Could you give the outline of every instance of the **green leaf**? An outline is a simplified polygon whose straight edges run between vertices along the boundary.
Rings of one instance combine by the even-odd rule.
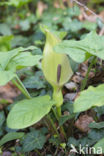
[[[1,65],[3,70],[6,68],[9,63],[11,59],[19,53],[19,51],[15,50],[11,50],[13,51],[4,52],[0,52],[0,65]]]
[[[89,128],[98,129],[104,128],[104,122],[98,122],[100,123],[93,122],[89,124]]]
[[[40,71],[39,71],[35,73],[35,75],[27,77],[23,82],[24,86],[27,88],[33,88],[38,89],[45,88],[45,81],[43,77],[43,73]]]
[[[14,48],[19,46],[23,46],[28,44],[28,38],[21,35],[18,35],[14,36],[14,37],[11,43],[12,48]]]
[[[11,35],[12,33],[10,28],[8,27],[10,26],[4,23],[3,23],[1,24],[0,25],[0,33],[4,35]]]
[[[101,140],[97,142],[94,146],[95,150],[95,153],[93,154],[96,154],[96,152],[99,148],[102,149],[102,153],[99,154],[104,154],[104,138],[101,139]]]
[[[82,29],[82,23],[76,19],[72,20],[70,18],[70,21],[68,16],[68,20],[66,17],[64,22],[63,25],[64,29],[67,31],[76,32]]]
[[[74,105],[74,112],[80,112],[90,109],[92,107],[97,106],[99,107],[104,105],[104,84],[99,85],[98,87],[94,87],[90,86],[88,89],[81,92],[79,97],[75,100]]]
[[[15,77],[16,77],[16,74],[12,73],[14,72],[8,71],[0,71],[0,86],[2,86],[9,82],[11,80]]]
[[[30,2],[32,0],[14,0],[16,1],[12,0],[7,1],[9,2],[4,2],[1,4],[7,5],[11,5],[15,7],[20,7]]]
[[[11,133],[7,133],[0,141],[0,146],[1,146],[9,141],[21,138],[25,135],[24,134],[23,132],[9,132]]]
[[[73,5],[75,6],[71,8],[68,8],[67,12],[68,10],[68,17],[71,16],[69,17],[79,16],[80,14],[80,9],[77,5]]]
[[[54,47],[56,48],[54,48],[57,53],[64,53],[70,56],[70,59],[71,57],[73,61],[74,60],[76,62],[80,63],[85,61],[86,59],[86,52],[82,49],[71,45],[71,43],[75,44],[73,43],[78,41],[68,40],[70,41],[64,41],[59,44],[56,46]]]
[[[34,64],[38,64],[37,63],[41,57],[39,56],[41,55],[34,56],[30,53],[21,53],[26,51],[29,50],[33,50],[37,48],[33,46],[31,46],[26,48],[20,47],[7,52],[0,52],[0,65],[1,65],[3,70],[9,67],[6,66],[11,66],[12,63],[12,68],[16,68],[15,65],[16,63],[17,67],[20,66],[20,62],[21,62],[21,66],[27,66],[31,65],[30,66]]]
[[[92,139],[92,140],[95,144],[99,139],[103,138],[104,134],[104,129],[99,130],[95,129],[91,129],[88,133],[88,138]]]
[[[4,111],[1,111],[0,114],[0,129],[1,127],[5,121],[5,116]]]
[[[16,104],[14,106],[10,112],[7,119],[7,124],[9,128],[16,129],[20,129],[28,127],[34,124],[40,120],[47,114],[48,114],[51,108],[54,103],[55,102],[50,99],[50,96],[46,95],[47,96],[41,96],[33,98],[28,100],[24,100],[20,101]]]
[[[68,139],[67,146],[71,147],[70,146],[72,143],[75,147],[79,145],[79,140],[78,140],[73,137],[69,137]]]
[[[10,51],[11,52],[15,52],[16,51],[21,52],[25,52],[25,51],[37,49],[37,47],[33,46],[29,46],[25,48],[23,47],[16,48]]]
[[[20,26],[22,31],[26,31],[30,29],[30,24],[28,19],[24,19],[26,20],[21,20],[20,22]]]
[[[9,36],[0,36],[0,51],[7,51],[11,49],[11,41],[13,38],[13,36],[11,35]]]
[[[65,53],[69,55],[73,60],[80,63],[85,61],[86,60],[91,56],[93,55],[98,57],[102,59],[104,59],[104,38],[101,36],[97,35],[95,31],[93,31],[87,35],[86,36],[83,40],[77,41],[71,40],[67,41],[67,40],[62,42],[55,47],[55,51],[59,53]]]
[[[75,117],[75,114],[71,114],[69,115],[65,115],[60,118],[59,122],[59,126],[62,126],[66,121],[71,119]]]
[[[24,52],[20,53],[11,60],[10,64],[8,64],[9,69],[13,69],[12,68],[17,70],[27,67],[37,65],[42,57],[41,55],[32,55],[31,53],[27,52]]]
[[[60,138],[56,135],[52,135],[50,139],[49,138],[49,143],[50,143],[55,146],[58,147],[59,147],[61,142],[60,143]]]
[[[83,24],[83,28],[84,28],[91,31],[96,30],[97,26],[97,25],[98,24],[94,23],[88,21],[84,21]]]
[[[78,71],[79,65],[80,64],[76,62],[70,58],[69,57],[71,67],[73,72],[74,72]]]
[[[40,131],[39,130],[35,130],[27,134],[25,138],[23,139],[22,143],[23,147],[23,151],[25,152],[29,152],[35,149],[42,149],[45,142],[46,142],[46,138],[44,134]]]

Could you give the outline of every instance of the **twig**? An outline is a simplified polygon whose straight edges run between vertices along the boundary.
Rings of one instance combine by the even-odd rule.
[[[96,13],[91,10],[86,6],[80,2],[76,0],[69,0],[73,3],[74,2],[85,9],[87,11],[88,11],[92,14],[98,17],[99,17]]]
[[[102,23],[104,23],[102,18],[100,17],[98,16],[100,15],[98,15],[87,7],[87,6],[77,0],[68,0],[72,2],[71,3],[75,2],[75,3],[79,5],[79,6],[84,8],[84,10],[88,11],[97,18],[99,18],[100,19]]]

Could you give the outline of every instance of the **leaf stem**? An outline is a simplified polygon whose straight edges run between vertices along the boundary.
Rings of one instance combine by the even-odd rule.
[[[52,107],[52,110],[54,115],[57,120],[58,122],[59,120],[59,119],[55,109]]]
[[[83,91],[85,89],[87,82],[89,74],[90,71],[92,67],[95,62],[96,58],[96,56],[94,56],[92,61],[89,67],[86,75],[83,81],[82,82],[81,87],[81,91]]]
[[[59,132],[58,131],[52,119],[48,113],[47,118],[50,122],[54,130],[59,138],[60,138]]]
[[[42,156],[40,152],[38,151],[40,150],[35,149],[36,153],[40,156]]]
[[[67,139],[67,137],[64,129],[63,126],[60,126],[60,130],[65,139]],[[61,106],[59,107],[57,107],[57,113],[59,120],[61,116],[62,116],[61,111]]]
[[[29,93],[26,89],[21,81],[18,76],[16,76],[17,82],[16,80],[12,80],[12,82],[24,95],[28,98],[26,99],[31,99],[31,97]]]

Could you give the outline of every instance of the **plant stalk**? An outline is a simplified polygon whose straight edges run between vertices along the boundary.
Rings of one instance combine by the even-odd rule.
[[[85,88],[88,80],[89,73],[92,67],[95,62],[96,58],[96,57],[95,55],[89,67],[86,75],[83,81],[82,82],[81,86],[81,90],[82,92]]]
[[[51,124],[54,130],[59,138],[60,140],[60,136],[58,131],[52,119],[48,113],[47,118]]]
[[[61,106],[59,107],[57,107],[57,111],[58,121],[62,115],[61,112]],[[64,129],[63,126],[60,126],[60,130],[65,139],[67,139],[67,137]]]
[[[58,122],[59,120],[59,119],[56,111],[52,106],[52,110],[54,115],[57,120]]]
[[[42,156],[40,152],[38,151],[40,150],[35,149],[36,153],[40,156]]]
[[[26,99],[31,99],[31,97],[29,93],[26,89],[21,81],[18,77],[19,76],[16,76],[17,82],[16,80],[12,80],[12,82],[24,95],[28,98]]]

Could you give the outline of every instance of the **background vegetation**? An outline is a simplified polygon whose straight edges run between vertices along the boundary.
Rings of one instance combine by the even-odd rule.
[[[0,90],[0,154],[4,156],[58,156],[79,155],[70,151],[72,143],[78,150],[80,144],[84,146],[88,145],[91,147],[95,145],[97,149],[97,143],[99,140],[104,152],[104,141],[101,140],[104,135],[104,120],[103,87],[93,88],[104,83],[104,78],[104,64],[103,60],[104,58],[103,54],[104,48],[103,44],[104,42],[104,20],[104,7],[103,9],[104,1],[102,0],[81,1],[57,0],[7,0],[9,1],[1,0],[0,3],[0,75],[2,78],[1,64],[5,65],[8,61],[3,53],[13,50],[13,57],[17,55],[16,51],[20,51],[21,55],[17,61],[16,67],[12,62],[5,70],[10,69],[12,73],[17,70],[16,74],[21,80],[23,84],[32,97],[43,96],[47,94],[52,96],[53,89],[49,83],[45,80],[41,66],[41,61],[39,61],[42,57],[44,46],[46,42],[46,37],[42,30],[41,26],[45,25],[48,30],[59,33],[64,32],[63,38],[68,41],[59,44],[58,47],[54,47],[56,52],[68,54],[73,74],[69,82],[66,83],[63,88],[64,103],[62,106],[62,115],[57,121],[53,113],[55,109],[52,111],[37,123],[27,128],[17,130],[8,128],[6,121],[9,112],[18,101],[25,99],[25,96],[18,89],[16,83],[10,82],[5,85],[1,85]],[[83,51],[86,56],[87,59],[83,59],[82,51]],[[81,95],[79,101],[74,102],[79,95]],[[73,51],[77,51],[79,52],[73,56]],[[27,50],[31,52],[31,56],[27,54]],[[87,90],[81,94],[79,93],[87,88]],[[63,133],[62,125],[64,127],[65,133],[64,135]],[[24,49],[17,49],[24,46]],[[6,79],[9,81],[9,74]],[[2,80],[0,78],[0,84],[2,84]],[[92,90],[88,87],[92,85]],[[98,35],[93,33],[96,31]],[[89,37],[86,35],[90,33]],[[36,60],[36,54],[38,57]],[[100,51],[100,53],[96,52]]]

